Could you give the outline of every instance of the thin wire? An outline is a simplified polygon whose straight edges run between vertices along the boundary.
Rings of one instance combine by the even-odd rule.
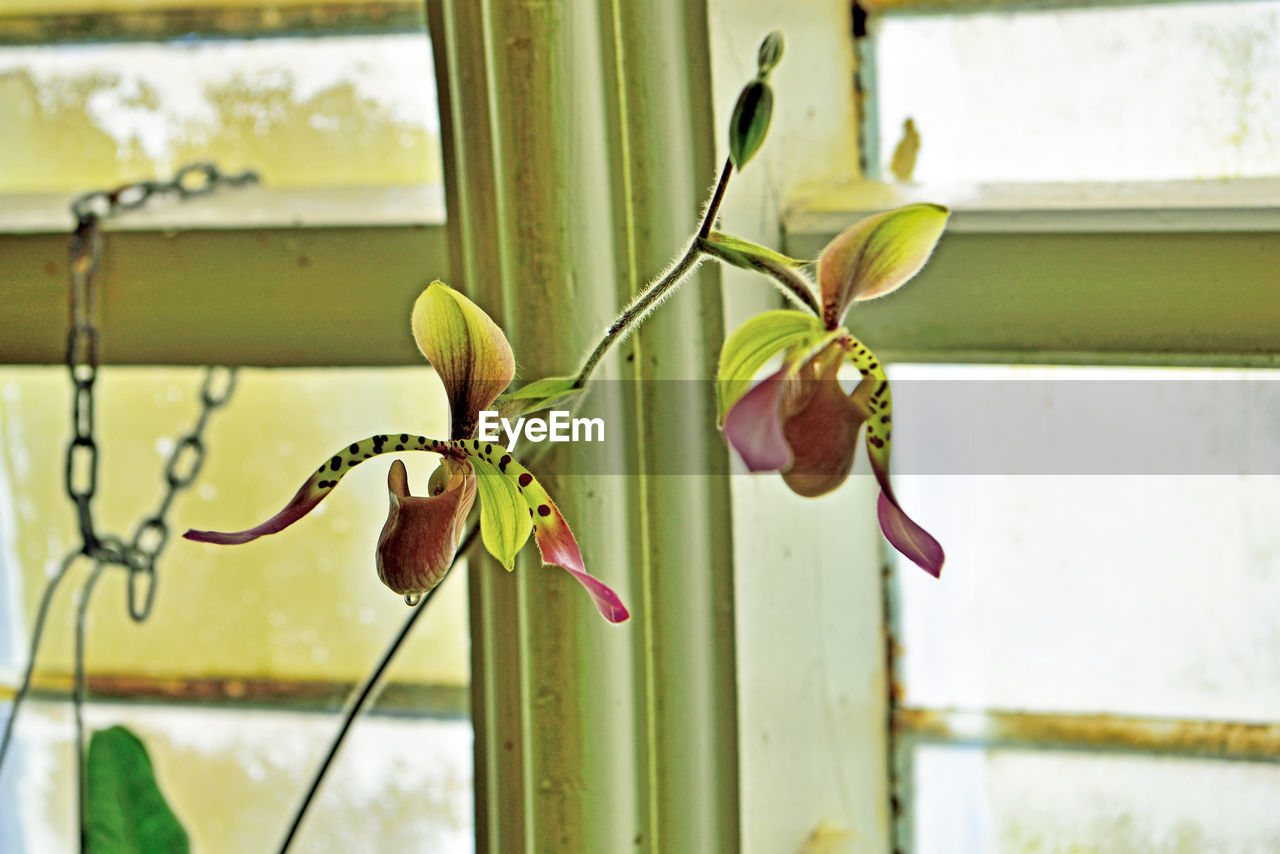
[[[81,552],[77,550],[68,554],[64,559],[59,570],[45,585],[32,633],[28,662],[22,683],[15,695],[0,744],[0,772],[2,772],[20,709],[30,690],[36,665],[38,652],[50,607],[59,584],[67,574],[77,558],[81,557]]]
[[[80,851],[84,853],[86,846],[86,823],[87,763],[84,733],[83,708],[87,692],[84,662],[85,656],[85,635],[87,611],[93,591],[103,571],[112,564],[99,560],[80,591],[75,628],[75,642],[73,700],[75,727],[75,745],[77,760],[77,793]]]
[[[308,789],[295,812],[286,836],[278,849],[278,854],[286,854],[295,838],[307,811],[313,802],[320,786],[334,761],[345,739],[355,720],[373,694],[375,688],[415,624],[425,610],[428,603],[439,588],[439,585],[425,594],[420,602],[412,610],[392,642],[384,651],[381,659],[367,678],[344,713],[340,727],[325,756],[314,775]],[[474,544],[479,528],[478,522],[473,522],[460,544],[457,553],[462,556]]]

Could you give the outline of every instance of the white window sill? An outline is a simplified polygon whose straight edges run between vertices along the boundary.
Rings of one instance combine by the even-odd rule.
[[[1280,178],[1227,181],[1144,182],[1101,184],[1091,183],[940,185],[893,184],[868,181],[825,188],[793,198],[784,215],[787,234],[837,233],[860,215],[925,200],[946,205],[954,211],[948,229],[952,232],[1099,232],[1280,231]]]

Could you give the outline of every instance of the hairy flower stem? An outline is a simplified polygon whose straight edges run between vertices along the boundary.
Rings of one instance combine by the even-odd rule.
[[[634,297],[604,334],[584,361],[574,378],[573,389],[583,389],[598,364],[612,347],[627,337],[646,318],[653,308],[689,276],[707,253],[700,246],[700,241],[709,234],[718,214],[733,168],[731,160],[726,158],[717,185],[705,210],[697,232],[684,252],[663,275]]]

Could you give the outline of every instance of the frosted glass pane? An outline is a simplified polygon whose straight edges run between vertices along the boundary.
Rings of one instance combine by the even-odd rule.
[[[914,830],[916,854],[1076,854],[1134,854],[1138,852],[1175,852],[1179,854],[1272,854],[1280,848],[1280,765],[1101,754],[992,750],[928,746],[916,749],[914,759]]]
[[[186,163],[213,159],[225,170],[256,168],[266,185],[279,188],[440,183],[439,123],[430,42],[424,33],[395,35],[76,45],[0,48],[0,192],[83,192],[137,180],[168,177]]]
[[[1187,3],[1137,7],[882,18],[876,33],[881,148],[886,168],[907,117],[912,118],[922,139],[913,179],[922,182],[1017,181],[1111,181],[1252,177],[1280,174],[1280,10],[1280,1],[1247,3]]]
[[[276,513],[324,459],[354,440],[392,431],[444,435],[448,426],[445,395],[438,377],[425,364],[422,368],[243,370],[228,405],[212,414],[205,436],[207,459],[193,488],[177,496],[170,517],[172,535],[157,565],[158,585],[154,610],[147,623],[135,625],[125,613],[123,576],[110,572],[97,587],[90,612],[88,659],[90,672],[181,679],[291,679],[330,683],[362,679],[409,612],[402,599],[379,582],[373,558],[387,512],[386,481],[390,457],[356,467],[315,511],[282,533],[239,546],[202,545],[179,537],[188,528],[240,531]],[[66,369],[50,367],[0,368],[0,599],[10,607],[1,617],[0,680],[14,685],[44,580],[78,539],[74,510],[63,489],[63,456],[70,433],[70,392]],[[98,374],[97,410],[101,459],[95,510],[99,530],[127,537],[160,500],[166,456],[197,418],[201,368],[106,367]],[[469,672],[465,573],[460,565],[449,574],[394,666],[392,681],[463,687]],[[88,571],[81,565],[56,596],[41,658],[41,674],[51,678],[71,671],[73,594]],[[421,495],[438,458],[418,452],[403,455],[412,488]]]
[[[85,710],[90,730],[123,723],[140,736],[148,748],[161,789],[191,837],[193,852],[263,852],[276,850],[295,808],[339,723],[333,715],[239,710],[212,711],[189,707],[147,707],[92,703]],[[291,850],[311,852],[422,851],[456,854],[473,851],[472,764],[472,728],[466,719],[420,719],[365,716],[351,732]],[[75,784],[69,704],[39,702],[25,708],[18,723],[15,747],[0,779],[0,848],[8,854],[75,851]]]
[[[1280,526],[1280,475],[934,474],[897,476],[898,495],[911,513],[945,545],[948,561],[939,581],[908,565],[898,567],[903,690],[909,706],[1021,709],[1263,721],[1280,720]],[[944,433],[964,433],[984,412],[959,408],[921,420],[921,409],[904,401],[919,389],[905,378],[948,377],[958,384],[967,371],[989,378],[1003,373],[1012,384],[1021,374],[1018,368],[900,366],[895,377],[895,467],[906,472],[924,472],[920,459],[934,459]],[[1238,413],[1218,424],[1217,437],[1229,445],[1244,422],[1274,418],[1266,411]],[[1208,417],[1189,399],[1150,419],[1156,425]],[[1047,417],[1056,413],[1053,382],[1037,383]],[[1066,380],[1089,375],[1090,369],[1039,369]],[[1126,370],[1124,376],[1160,376],[1160,369]],[[1015,434],[1032,427],[1021,421],[1008,425]]]

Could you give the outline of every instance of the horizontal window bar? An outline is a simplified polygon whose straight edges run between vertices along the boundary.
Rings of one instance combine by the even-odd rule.
[[[100,359],[105,364],[303,366],[422,365],[406,323],[415,297],[434,278],[449,280],[445,227],[441,225],[179,230],[167,228],[106,233],[98,286]],[[0,364],[57,364],[63,362],[68,320],[68,235],[61,233],[0,235],[0,319],[6,331],[0,338]]]
[[[341,709],[356,686],[347,682],[253,678],[169,678],[123,674],[91,674],[87,678],[90,701],[132,702],[154,704],[189,704],[235,708],[264,708],[333,713]],[[379,713],[434,717],[465,717],[469,715],[470,687],[463,685],[433,685],[390,682],[379,689],[373,708]],[[72,678],[68,673],[37,676],[30,695],[32,699],[61,700],[70,698]],[[0,684],[0,701],[7,703],[13,699],[14,687]]]
[[[346,2],[221,6],[172,4],[165,7],[107,11],[54,6],[49,12],[31,11],[7,13],[0,9],[0,45],[17,46],[113,41],[159,41],[197,37],[217,38],[294,37],[346,34],[381,34],[426,31],[423,1],[419,0],[383,0],[379,2]]]
[[[1096,9],[1132,6],[1149,6],[1191,2],[1199,0],[861,0],[856,4],[865,12],[874,14],[911,15],[949,14],[1081,9]],[[1232,0],[1221,0],[1225,3]]]
[[[1280,761],[1280,724],[1165,719],[1100,715],[1037,713],[998,710],[976,711],[897,707],[893,714],[893,730],[900,739],[939,743],[988,745],[994,747],[1036,747],[1148,753],[1261,761]]]
[[[1075,203],[1023,212],[1007,204],[976,204],[941,196],[938,201],[954,205],[952,220],[928,265],[910,285],[886,298],[857,304],[847,317],[849,327],[884,360],[1043,363],[1226,365],[1274,365],[1280,350],[1280,291],[1274,286],[1280,263],[1280,216],[1275,206],[1219,207],[1222,198],[1168,208],[1132,209],[1121,222],[1114,205]],[[840,205],[840,196],[808,199],[785,216],[785,252],[797,258],[816,258],[835,235],[871,210],[884,210],[916,199],[886,192],[877,200]]]

